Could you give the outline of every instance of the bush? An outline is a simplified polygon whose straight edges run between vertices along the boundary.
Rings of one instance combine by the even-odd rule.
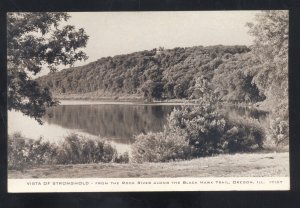
[[[51,163],[56,154],[57,147],[49,142],[42,141],[42,137],[38,140],[26,139],[23,138],[20,133],[16,133],[11,136],[9,136],[8,141],[8,169],[22,169],[26,166],[28,166],[36,164]]]
[[[177,159],[187,159],[189,148],[187,143],[184,137],[164,131],[165,132],[155,133],[141,134],[135,137],[135,141],[132,146],[132,156],[133,162],[139,162],[137,163],[146,162],[164,162]]]
[[[185,138],[185,141],[187,141],[191,151],[191,157],[195,157],[208,156],[213,154],[217,154],[223,152],[222,140],[222,136],[226,130],[226,121],[224,116],[217,112],[217,108],[218,98],[214,93],[207,78],[203,76],[196,78],[195,90],[197,90],[200,97],[197,101],[198,106],[183,106],[180,110],[175,108],[168,118],[167,129],[172,132],[176,132]]]
[[[267,131],[267,139],[266,146],[271,149],[280,150],[288,148],[289,142],[289,117],[288,104],[287,100],[271,100],[266,103],[263,105],[268,105],[272,106],[272,110],[268,118],[268,123],[265,127]]]
[[[116,158],[117,152],[115,148],[110,145],[111,144],[104,140],[94,140],[82,137],[75,134],[70,134],[72,135],[67,136],[63,142],[58,149],[58,153],[55,161],[59,164],[73,164],[86,163],[111,162]]]
[[[16,133],[10,137],[9,135],[8,144],[8,169],[22,169],[25,164],[26,164],[26,160],[28,152],[28,151],[25,145],[25,140],[21,139],[20,134]]]
[[[178,134],[182,135],[188,143],[191,149],[191,157],[208,156],[208,155],[217,154],[222,152],[222,148],[221,144],[222,136],[225,132],[226,122],[224,117],[218,113],[214,111],[208,106],[185,106],[180,110],[176,109],[170,114],[167,125],[169,130],[179,132]]]
[[[288,145],[289,141],[289,126],[288,121],[284,120],[279,117],[278,118],[272,119],[271,123],[270,128],[269,130],[271,135],[274,140],[276,146],[283,145]]]
[[[169,115],[167,124],[165,128],[164,132],[156,133],[141,134],[135,137],[135,141],[132,147],[133,162],[164,162],[179,159],[188,159],[213,155],[223,153],[231,153],[251,151],[258,148],[262,148],[265,137],[265,133],[264,129],[256,119],[242,118],[228,118],[216,112],[207,111],[201,106],[185,106],[180,110],[176,109]]]
[[[188,143],[190,149],[191,157],[199,157],[208,156],[221,153],[229,153],[249,151],[255,148],[262,148],[265,137],[265,130],[256,119],[239,118],[237,119],[229,118],[217,112],[213,107],[202,105],[200,106],[184,106],[181,110],[175,109],[170,115],[168,119],[168,127],[169,131],[176,131],[178,135],[183,136]]]
[[[238,118],[234,119],[228,119],[227,128],[226,132],[224,134],[222,139],[224,142],[223,147],[225,152],[233,153],[242,151],[243,152],[252,150],[255,148],[259,148],[259,149],[263,148],[263,143],[265,139],[265,131],[257,119],[245,118]]]
[[[51,143],[47,141],[43,141],[41,137],[39,140],[26,139],[18,133],[16,133],[9,137],[8,142],[8,169],[14,169],[21,170],[25,167],[30,167],[31,165],[48,164],[72,164],[97,163],[102,162],[106,163],[111,162],[120,162],[125,163],[129,161],[129,153],[118,156],[117,151],[110,143],[104,140],[95,140],[79,136],[75,134],[68,135],[58,146],[56,143]]]
[[[122,154],[117,156],[114,161],[114,162],[119,163],[129,163],[129,159],[130,161],[129,156],[129,154],[130,153],[126,152]]]

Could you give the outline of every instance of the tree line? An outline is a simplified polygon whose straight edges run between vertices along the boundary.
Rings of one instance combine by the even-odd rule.
[[[57,94],[72,93],[87,93],[97,91],[107,92],[113,94],[140,94],[146,99],[152,100],[173,99],[196,99],[200,96],[195,87],[197,77],[204,76],[215,86],[216,93],[219,95],[221,100],[226,101],[255,102],[263,100],[265,96],[253,81],[254,76],[251,72],[255,68],[259,67],[259,63],[253,65],[255,58],[251,54],[251,49],[245,46],[228,46],[218,45],[206,47],[200,46],[183,48],[165,49],[162,48],[111,57],[102,58],[97,61],[88,64],[84,66],[70,68],[38,78],[38,82],[43,86],[49,88],[53,92]]]

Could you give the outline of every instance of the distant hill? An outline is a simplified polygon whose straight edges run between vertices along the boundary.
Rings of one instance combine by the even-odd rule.
[[[200,76],[203,76],[210,80],[215,86],[215,91],[222,99],[227,101],[234,100],[255,102],[263,99],[257,88],[252,82],[253,75],[251,75],[249,68],[255,66],[255,62],[249,53],[250,48],[243,46],[226,46],[219,45],[206,47],[200,46],[183,48],[165,49],[162,48],[111,57],[102,58],[96,61],[83,66],[70,68],[46,75],[37,79],[42,87],[47,87],[56,95],[81,94],[100,92],[104,95],[118,96],[127,95],[139,95],[145,98],[150,99],[194,98],[198,96],[194,93],[195,79]]]

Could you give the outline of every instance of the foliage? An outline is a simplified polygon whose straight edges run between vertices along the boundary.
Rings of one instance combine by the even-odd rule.
[[[202,47],[202,46],[183,48],[165,49],[159,51],[155,49],[148,51],[143,51],[130,54],[103,58],[84,66],[67,69],[39,78],[38,82],[42,85],[51,89],[51,91],[57,94],[64,93],[86,93],[98,91],[102,91],[113,94],[137,94],[142,95],[149,100],[154,99],[189,98],[194,92],[194,87],[197,77],[204,76],[210,81],[212,81],[213,75],[217,73],[220,65],[233,62],[231,58],[251,51],[245,46],[219,46]],[[232,73],[239,68],[237,67],[230,71],[230,64],[226,69],[226,73]],[[256,91],[253,91],[253,97],[257,97]],[[237,64],[242,64],[244,60],[240,60]],[[232,89],[233,91],[240,89]],[[241,81],[244,81],[242,76]],[[216,82],[215,85],[220,84]]]
[[[263,128],[257,119],[247,118],[243,118],[239,117],[234,119],[229,117],[227,127],[228,130],[224,132],[224,134],[222,139],[224,142],[223,147],[225,152],[229,152],[229,153],[242,151],[243,152],[250,151],[255,148],[259,148],[259,149],[263,148],[263,144],[266,137],[265,129]]]
[[[252,103],[265,100],[265,96],[263,92],[259,90],[256,84],[253,80],[255,75],[250,71],[255,70],[261,70],[261,64],[250,52],[244,54],[236,55],[230,58],[225,62],[219,65],[215,74],[212,81],[215,87],[215,92],[221,100],[229,102],[240,103],[244,102],[247,103]]]
[[[154,82],[151,80],[147,80],[143,85],[141,89],[143,91],[144,95],[144,97],[149,99],[150,101],[152,98],[157,99],[161,99],[163,90],[163,84],[160,82]]]
[[[265,136],[264,129],[262,129],[256,120],[248,119],[243,119],[235,120],[224,115],[218,112],[218,99],[211,86],[205,77],[199,77],[196,81],[196,90],[200,96],[196,106],[185,105],[180,109],[174,109],[168,118],[167,129],[171,132],[176,132],[176,135],[182,136],[189,144],[191,157],[196,157],[207,156],[220,153],[229,152],[229,153],[250,150],[255,146],[261,149]]]
[[[224,153],[234,153],[251,151],[262,148],[266,137],[265,130],[261,125],[258,120],[254,119],[241,118],[231,118],[223,115],[211,109],[201,106],[183,106],[181,110],[175,108],[168,118],[168,121],[164,131],[165,132],[141,134],[135,137],[135,141],[132,147],[132,156],[134,162],[166,162],[171,160],[186,159],[209,156]]]
[[[168,127],[171,131],[179,129],[181,130],[181,133],[187,141],[192,150],[192,157],[205,156],[219,153],[222,148],[220,145],[222,136],[225,130],[225,119],[221,115],[216,112],[210,110],[203,106],[186,106],[179,110],[175,110],[171,113],[169,118]]]
[[[174,132],[184,137],[191,149],[191,157],[205,156],[219,153],[222,148],[220,145],[221,141],[222,134],[224,133],[225,129],[226,122],[223,116],[216,111],[217,107],[218,99],[212,88],[212,84],[210,84],[207,78],[203,76],[196,78],[195,88],[194,91],[199,98],[196,106],[192,106],[186,105],[179,109],[174,109],[171,113],[168,119],[167,128],[169,131]]]
[[[265,11],[257,15],[255,24],[251,23],[248,23],[249,29],[249,33],[254,36],[255,44],[253,48],[253,53],[260,61],[262,65],[261,69],[254,72],[256,75],[254,81],[256,83],[260,90],[262,90],[269,100],[273,97],[281,99],[285,98],[288,94],[288,21],[288,11],[278,11]]]
[[[187,143],[183,137],[179,135],[169,133],[168,131],[158,133],[154,133],[150,132],[146,134],[140,134],[135,137],[135,141],[132,146],[132,157],[133,161],[138,163],[145,162],[166,162],[171,160],[180,159],[187,159],[188,155],[187,153],[189,150]]]
[[[277,144],[282,143],[288,143],[288,87],[288,39],[289,27],[288,29],[289,22],[288,11],[278,11],[274,10],[272,11],[265,11],[257,15],[255,23],[248,23],[249,29],[249,33],[254,36],[255,43],[252,50],[253,56],[259,60],[261,64],[261,68],[255,68],[250,72],[254,74],[253,81],[261,92],[266,96],[266,100],[269,106],[272,106],[272,120],[270,128]]]
[[[128,152],[124,152],[124,153],[119,155],[115,158],[114,162],[119,163],[129,163],[130,157],[129,158],[129,153]]]
[[[218,98],[213,91],[212,87],[207,78],[202,76],[197,78],[195,85],[195,91],[199,97],[197,101],[197,105],[187,105],[181,106],[181,109],[175,108],[168,117],[164,132],[156,133],[141,134],[136,137],[133,146],[133,159],[137,162],[162,162],[178,159],[187,159],[197,157],[209,156],[214,154],[242,152],[249,151],[255,148],[262,148],[263,142],[265,138],[265,132],[256,119],[234,119],[221,114],[218,110]]]
[[[104,141],[98,141],[90,139],[78,137],[76,134],[72,134],[67,136],[63,142],[63,143],[58,146],[62,147],[58,149],[58,153],[56,159],[58,164],[71,164],[86,163],[109,162],[113,161],[117,154],[116,149],[111,146],[108,142]]]
[[[8,137],[8,169],[22,169],[25,167],[29,167],[33,165],[48,164],[74,164],[97,163],[101,162],[106,163],[110,162],[127,163],[129,162],[129,156],[127,152],[118,156],[117,150],[108,142],[104,140],[97,140],[81,137],[75,134],[72,134],[66,137],[60,144],[47,142],[41,139],[37,140],[27,139],[23,137],[18,133]]]
[[[31,78],[31,74],[35,75],[41,71],[42,67],[47,66],[51,71],[55,71],[56,67],[61,64],[67,65],[71,65],[78,60],[86,60],[87,56],[80,48],[85,47],[87,43],[88,37],[83,29],[75,30],[74,26],[69,25],[59,28],[60,21],[67,21],[70,16],[66,13],[38,12],[33,13],[7,13],[7,57],[8,79],[8,110],[14,109],[18,110],[27,115],[36,119],[41,123],[40,118],[44,115],[46,108],[55,105],[56,101],[52,99],[50,91],[44,87],[40,87],[38,83]]]
[[[56,156],[57,146],[48,142],[44,142],[41,138],[39,140],[25,139],[22,137],[20,133],[16,133],[11,136],[9,136],[8,143],[8,168],[11,169],[21,169],[25,166],[30,165],[37,164],[52,163],[52,159]]]
[[[202,106],[186,106],[179,110],[176,109],[171,113],[167,124],[170,131],[176,131],[178,135],[180,135],[184,137],[191,149],[191,157],[199,157],[222,153],[230,153],[250,151],[256,148],[262,148],[265,137],[265,130],[256,119],[248,119],[244,118],[234,119],[225,116],[216,111],[212,111]]]
[[[287,121],[282,120],[279,118],[272,120],[270,127],[270,131],[273,138],[275,138],[275,142],[276,146],[281,145],[285,145],[288,143],[289,139],[289,126]]]

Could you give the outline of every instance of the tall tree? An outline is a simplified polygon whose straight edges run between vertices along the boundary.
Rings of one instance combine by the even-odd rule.
[[[256,68],[255,75],[253,80],[261,92],[263,92],[268,100],[276,104],[284,105],[283,110],[287,111],[288,91],[288,23],[289,25],[288,11],[264,11],[256,16],[256,22],[252,23],[248,23],[249,28],[249,32],[254,38],[253,55],[260,60],[262,67],[260,68]]]
[[[288,24],[289,22],[288,11],[265,11],[256,16],[256,23],[252,23],[248,24],[250,34],[254,36],[255,40],[255,44],[253,49],[254,55],[261,61],[262,65],[261,69],[255,72],[253,80],[257,86],[266,96],[269,105],[272,109],[272,119],[270,127],[270,131],[274,139],[276,145],[288,143],[289,134],[288,111],[288,36]]]
[[[76,30],[74,26],[68,25],[59,28],[61,21],[66,21],[71,17],[66,13],[39,12],[35,13],[7,13],[7,58],[8,80],[8,110],[14,109],[41,122],[41,117],[45,114],[46,108],[54,105],[57,103],[52,97],[50,91],[46,88],[41,88],[36,81],[31,78],[30,74],[37,75],[46,65],[51,71],[55,71],[58,65],[71,65],[78,60],[85,60],[89,57],[80,49],[86,46],[88,37],[83,28]]]

